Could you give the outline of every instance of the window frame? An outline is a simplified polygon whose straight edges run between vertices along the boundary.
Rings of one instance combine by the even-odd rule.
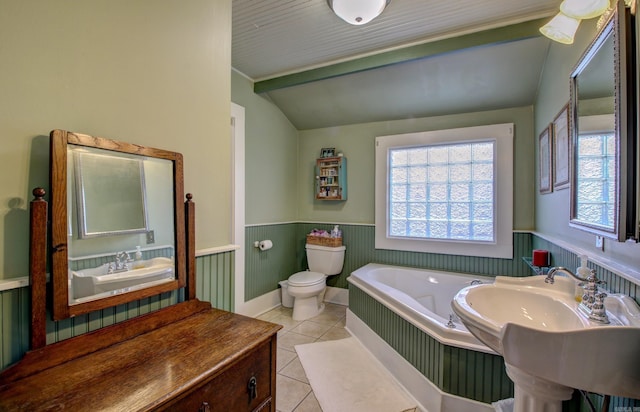
[[[452,255],[474,256],[500,258],[513,258],[513,137],[514,127],[513,123],[499,124],[381,136],[375,138],[376,161],[375,166],[375,248],[393,250],[434,253]],[[389,237],[389,223],[388,219],[390,206],[389,179],[389,150],[393,149],[437,145],[495,141],[494,176],[494,241],[473,241],[469,240],[396,237]]]

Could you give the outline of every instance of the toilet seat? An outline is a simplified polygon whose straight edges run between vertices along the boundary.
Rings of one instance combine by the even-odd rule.
[[[302,271],[292,275],[288,278],[288,282],[289,286],[311,286],[326,282],[325,281],[325,275],[321,273],[308,271]]]

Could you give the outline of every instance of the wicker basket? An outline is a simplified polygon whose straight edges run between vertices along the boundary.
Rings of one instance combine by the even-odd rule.
[[[306,243],[309,244],[322,246],[329,247],[337,247],[342,246],[342,238],[334,238],[328,237],[316,236],[306,235]]]

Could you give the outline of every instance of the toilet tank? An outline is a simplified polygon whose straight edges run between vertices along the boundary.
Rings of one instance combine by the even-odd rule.
[[[310,271],[315,272],[322,273],[326,275],[334,275],[338,274],[342,271],[346,246],[334,247],[305,244],[307,259]]]

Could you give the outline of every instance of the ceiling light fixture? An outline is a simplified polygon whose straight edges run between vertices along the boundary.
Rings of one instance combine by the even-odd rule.
[[[560,5],[560,11],[567,16],[577,19],[589,19],[597,17],[603,14],[609,7],[610,0],[564,0]]]
[[[328,5],[336,15],[348,23],[354,25],[362,25],[369,22],[381,14],[390,1],[391,0],[327,0]]]
[[[573,44],[575,34],[580,23],[580,20],[567,16],[561,12],[560,12],[548,23],[539,29],[542,34],[555,41],[565,44]]]

